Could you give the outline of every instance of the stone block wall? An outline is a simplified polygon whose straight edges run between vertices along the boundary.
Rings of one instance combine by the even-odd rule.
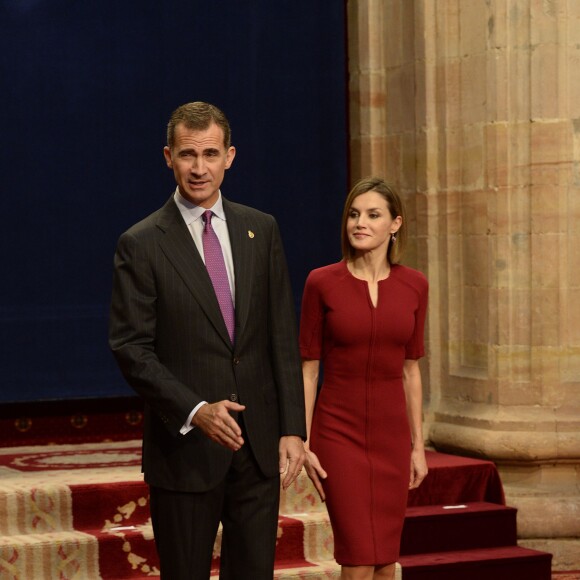
[[[560,0],[348,0],[352,180],[376,172],[398,185],[408,205],[412,243],[406,262],[425,272],[431,283],[428,329],[428,360],[423,363],[426,419],[430,441],[439,449],[491,458],[499,464],[510,503],[518,508],[522,542],[554,552],[556,568],[580,564],[580,3]]]

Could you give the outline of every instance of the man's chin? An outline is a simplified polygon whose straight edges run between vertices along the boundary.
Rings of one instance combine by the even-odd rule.
[[[185,197],[190,201],[196,205],[200,206],[211,207],[217,201],[218,197],[218,192],[212,190],[206,186],[204,187],[191,187],[191,186],[187,188],[184,198]]]

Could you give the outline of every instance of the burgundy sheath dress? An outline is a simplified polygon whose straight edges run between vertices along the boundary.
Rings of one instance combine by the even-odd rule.
[[[402,378],[404,359],[420,359],[424,354],[424,326],[427,304],[428,282],[422,273],[401,265],[393,265],[389,278],[379,282],[377,307],[372,305],[367,283],[352,276],[344,261],[311,271],[305,286],[301,312],[300,345],[302,358],[320,360],[323,370],[323,384],[316,403],[309,443],[329,477],[323,482],[334,538],[336,562],[343,565],[375,565],[392,563],[398,559],[401,533],[406,508],[410,470],[411,441]]]

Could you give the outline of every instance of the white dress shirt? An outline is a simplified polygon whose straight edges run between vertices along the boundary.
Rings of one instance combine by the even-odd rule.
[[[226,217],[223,208],[223,200],[220,192],[218,199],[212,208],[204,208],[196,205],[186,199],[182,196],[177,188],[174,195],[175,202],[190,232],[202,259],[205,262],[202,237],[203,230],[205,225],[202,216],[207,209],[210,209],[214,214],[211,223],[221,245],[227,272],[232,298],[235,305],[235,279],[230,239],[226,221]]]

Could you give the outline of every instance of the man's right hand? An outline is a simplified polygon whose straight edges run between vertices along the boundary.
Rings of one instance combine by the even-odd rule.
[[[206,436],[217,443],[234,451],[239,450],[244,443],[242,436],[240,427],[229,411],[242,412],[246,407],[228,400],[224,400],[216,403],[202,405],[197,411],[192,420],[192,425],[202,430]]]

